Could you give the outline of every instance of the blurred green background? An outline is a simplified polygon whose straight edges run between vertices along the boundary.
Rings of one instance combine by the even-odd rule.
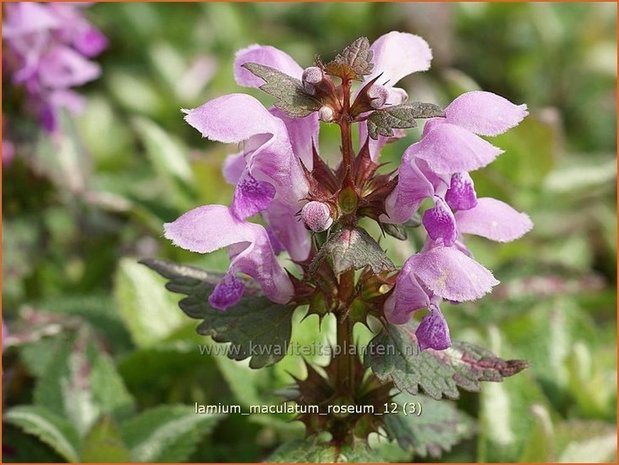
[[[277,402],[275,392],[292,381],[288,373],[303,374],[300,358],[290,356],[274,367],[256,371],[221,357],[201,356],[195,345],[210,343],[194,334],[196,323],[183,315],[157,275],[137,263],[138,257],[153,256],[223,271],[228,264],[225,251],[203,256],[172,247],[162,236],[162,224],[203,203],[229,203],[232,191],[219,173],[224,156],[236,149],[204,140],[182,120],[181,108],[192,108],[228,92],[249,92],[268,104],[269,98],[235,86],[231,67],[236,50],[253,43],[273,45],[290,53],[303,67],[311,64],[316,53],[328,59],[361,34],[373,40],[391,29],[423,35],[434,51],[432,70],[408,77],[401,83],[412,99],[445,105],[462,92],[483,88],[529,106],[530,116],[518,127],[492,141],[506,151],[493,165],[473,174],[479,195],[499,198],[530,214],[536,228],[521,240],[505,245],[472,238],[468,243],[478,259],[503,282],[492,295],[478,302],[445,309],[453,337],[487,346],[504,358],[525,358],[533,367],[501,384],[486,384],[481,394],[464,394],[457,405],[477,421],[468,438],[442,457],[442,461],[615,461],[616,449],[616,5],[611,3],[449,4],[302,4],[94,4],[86,14],[111,40],[100,59],[103,77],[79,90],[89,101],[83,115],[63,119],[64,137],[54,143],[21,112],[19,96],[4,80],[5,131],[17,145],[17,158],[3,169],[3,316],[10,334],[4,356],[3,461],[262,461],[284,441],[303,436],[303,428],[286,416],[200,417],[192,414],[193,402],[253,404]],[[431,461],[381,442],[374,461]],[[294,328],[293,340],[307,343],[326,336],[312,316]],[[380,241],[400,264],[419,244],[387,238]],[[412,130],[407,138],[385,148],[384,158],[393,170],[403,150],[420,134]],[[324,126],[320,143],[322,156],[337,157],[337,131]]]

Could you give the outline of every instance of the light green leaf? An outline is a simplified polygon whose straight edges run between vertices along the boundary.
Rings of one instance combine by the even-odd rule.
[[[175,308],[178,300],[165,290],[164,285],[165,281],[137,263],[134,259],[124,258],[120,262],[115,281],[115,294],[120,314],[129,330],[134,341],[137,345],[142,347],[154,345],[167,337],[182,326],[184,318]]]
[[[80,458],[82,462],[92,462],[99,463],[103,462],[110,463],[125,463],[131,461],[131,453],[124,445],[118,428],[110,416],[103,416],[92,428],[82,441]]]
[[[148,410],[121,425],[121,432],[125,442],[130,447],[133,461],[148,462],[181,462],[187,460],[204,434],[209,433],[222,417],[218,415],[206,414],[196,414],[193,407],[178,405],[166,405]]]
[[[37,436],[42,441],[51,447],[69,462],[79,462],[78,447],[79,441],[77,433],[67,421],[51,412],[43,407],[35,406],[18,406],[10,409],[4,415],[4,421],[8,422],[21,428],[27,433]]]

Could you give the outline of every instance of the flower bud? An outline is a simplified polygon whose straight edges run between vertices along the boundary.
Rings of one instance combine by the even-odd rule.
[[[374,84],[368,91],[368,96],[370,99],[370,106],[375,109],[379,109],[383,107],[387,101],[389,95],[389,91],[383,86],[378,84]]]
[[[473,181],[469,174],[465,172],[460,173],[456,173],[452,175],[449,188],[446,193],[445,199],[450,207],[454,210],[469,210],[477,205],[477,199]]]
[[[333,121],[334,117],[334,112],[332,108],[329,106],[325,105],[320,108],[319,113],[319,119],[324,122],[329,122]]]
[[[303,72],[302,77],[302,82],[304,90],[311,95],[315,95],[315,86],[321,83],[324,78],[323,72],[321,68],[314,66],[306,68]]]
[[[391,88],[389,92],[392,101],[394,102],[389,102],[390,104],[397,105],[405,103],[408,99],[408,95],[406,91],[405,90],[400,88],[394,87],[395,88]]]
[[[316,201],[310,201],[302,208],[301,215],[303,221],[307,228],[315,232],[321,232],[326,230],[333,224],[333,219],[331,216],[331,211],[328,205],[324,203]]]

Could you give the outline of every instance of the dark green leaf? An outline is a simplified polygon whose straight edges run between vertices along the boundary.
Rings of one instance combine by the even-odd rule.
[[[366,37],[361,37],[356,40],[335,57],[335,59],[326,65],[326,71],[331,75],[340,77],[340,78],[361,80],[363,76],[370,74],[374,68],[374,64],[372,63],[373,53],[371,49],[369,41]]]
[[[304,117],[308,115],[312,112],[320,109],[321,103],[303,91],[301,81],[277,70],[268,66],[262,65],[255,63],[245,63],[242,66],[266,82],[259,88],[269,94],[276,98],[275,105],[292,117]]]
[[[367,120],[369,136],[375,140],[379,136],[390,137],[394,135],[393,129],[403,129],[416,127],[417,124],[415,120],[421,118],[444,117],[444,112],[440,107],[434,104],[419,102],[412,102],[374,111]]]
[[[189,457],[204,434],[209,433],[221,417],[220,415],[206,414],[196,414],[193,407],[179,405],[175,406],[165,405],[144,412],[121,425],[122,437],[131,450],[133,460],[141,462],[183,462]]]
[[[17,406],[7,411],[2,418],[7,422],[22,428],[27,433],[32,434],[51,447],[69,462],[78,462],[79,458],[77,450],[79,442],[78,434],[66,420],[56,415],[43,407],[35,406]]]
[[[384,271],[391,271],[395,269],[394,265],[377,242],[364,230],[360,228],[344,228],[333,236],[325,243],[316,256],[310,268],[310,273],[314,273],[324,260],[329,260],[332,264],[335,274],[338,275],[350,269],[358,270],[369,266],[375,274]]]
[[[405,449],[413,449],[416,455],[425,457],[429,455],[434,458],[439,458],[443,452],[447,452],[461,440],[470,436],[473,432],[473,423],[471,419],[457,409],[453,403],[445,400],[439,401],[422,395],[412,396],[402,392],[392,400],[398,407],[398,413],[385,414],[385,427],[389,436],[397,440],[401,447]],[[415,406],[415,410],[411,412],[411,405]],[[408,409],[407,415],[404,414],[403,409]],[[421,409],[419,414],[416,412]]]
[[[81,452],[81,461],[88,463],[99,463],[103,462],[110,463],[124,463],[132,461],[130,452],[125,446],[120,435],[118,428],[110,416],[103,416],[92,428],[82,441]]]
[[[228,357],[235,360],[243,360],[250,357],[250,367],[257,368],[273,364],[282,359],[286,354],[292,331],[292,315],[296,306],[277,304],[258,294],[255,286],[249,285],[245,297],[237,304],[224,312],[213,309],[208,303],[208,296],[220,277],[192,267],[178,265],[163,261],[146,259],[141,262],[171,280],[166,286],[170,291],[188,295],[178,303],[182,310],[190,317],[204,320],[198,327],[198,334],[210,336],[217,342],[230,342],[231,346],[227,352]]]
[[[417,394],[420,388],[432,398],[439,399],[443,396],[454,399],[459,397],[458,387],[475,392],[479,391],[481,381],[491,381],[498,382],[521,371],[528,366],[527,362],[520,360],[502,360],[486,350],[469,343],[455,341],[450,348],[442,351],[430,350],[420,351],[415,337],[413,323],[399,326],[390,325],[379,333],[370,343],[364,363],[381,379],[393,382],[400,391],[405,391],[411,394]]]

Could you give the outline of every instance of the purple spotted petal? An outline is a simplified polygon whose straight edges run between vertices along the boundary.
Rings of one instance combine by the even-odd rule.
[[[448,325],[438,306],[433,305],[429,314],[423,318],[415,333],[417,338],[420,350],[432,349],[437,350],[443,350],[451,347],[451,342]]]
[[[473,181],[469,174],[465,172],[453,174],[450,181],[450,186],[446,193],[445,199],[448,205],[454,210],[469,210],[477,205],[477,199]]]
[[[386,200],[385,204],[387,215],[381,216],[381,221],[388,223],[401,224],[409,220],[414,214],[423,200],[428,197],[434,195],[434,188],[430,182],[420,169],[410,148],[403,155],[399,171],[398,183],[393,191]]]
[[[502,151],[478,136],[467,130],[452,124],[451,123],[435,124],[419,142],[413,145],[415,155],[419,158],[425,160],[430,168],[437,173],[442,174],[475,170],[485,166],[494,160]]]
[[[227,273],[217,285],[211,294],[208,299],[209,304],[214,308],[223,311],[239,302],[243,295],[245,289],[245,285],[231,273]]]
[[[457,125],[477,134],[487,136],[496,136],[519,124],[528,114],[526,104],[516,105],[508,100],[491,92],[473,91],[461,95],[457,98],[445,109],[446,119],[448,123]]]
[[[456,221],[460,232],[465,233],[478,235],[499,242],[508,242],[519,238],[529,231],[534,226],[527,214],[518,212],[510,206],[503,202],[492,198],[480,198],[475,208],[464,211],[460,211],[456,213]]]
[[[257,213],[266,209],[273,199],[275,195],[275,189],[270,183],[256,180],[252,175],[246,172],[241,178],[236,186],[232,203],[231,210],[238,219],[243,220]]]
[[[248,87],[259,87],[264,84],[264,80],[256,76],[246,69],[241,66],[245,63],[256,63],[274,68],[279,71],[301,80],[303,69],[286,53],[272,46],[263,46],[255,44],[238,51],[235,58],[234,67],[234,73],[237,84]]]
[[[435,206],[426,210],[424,213],[422,221],[428,234],[433,241],[441,241],[445,246],[449,246],[453,245],[457,237],[456,221],[451,210],[442,198],[434,196]]]
[[[393,293],[389,297],[385,303],[384,308],[385,316],[390,323],[395,324],[404,324],[408,322],[412,313],[420,309],[428,306],[430,301],[427,294],[420,285],[414,275],[412,267],[412,263],[409,259],[404,265],[398,275]]]
[[[394,31],[383,35],[373,42],[371,49],[374,53],[373,58],[374,68],[371,74],[364,79],[368,81],[382,73],[378,83],[383,84],[388,83],[389,87],[393,86],[404,77],[415,72],[429,70],[432,54],[430,48],[425,40],[418,36],[408,33]]]
[[[494,277],[490,271],[454,247],[438,246],[413,256],[411,259],[414,272],[421,283],[437,295],[445,299],[456,302],[475,300],[490,292],[491,288],[499,283]]]

